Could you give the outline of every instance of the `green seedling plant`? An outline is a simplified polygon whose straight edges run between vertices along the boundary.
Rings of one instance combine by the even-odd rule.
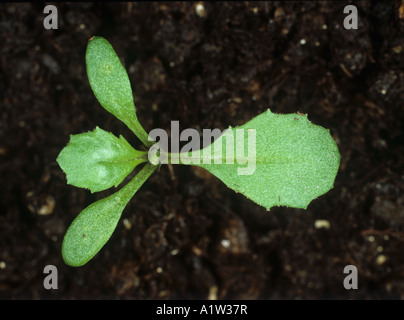
[[[70,141],[57,158],[57,162],[66,175],[67,183],[77,187],[89,189],[93,193],[116,187],[137,167],[142,167],[124,187],[107,197],[92,203],[75,218],[67,230],[62,243],[62,256],[66,264],[73,266],[82,266],[95,256],[110,238],[114,231],[125,207],[137,191],[161,164],[156,156],[149,158],[148,153],[156,143],[147,133],[137,119],[130,81],[125,69],[110,43],[102,37],[92,37],[89,41],[86,52],[86,65],[89,82],[95,96],[103,108],[125,123],[144,145],[147,151],[135,150],[121,135],[119,138],[97,126],[93,131],[70,136]],[[272,206],[284,206],[306,209],[311,201],[329,191],[333,186],[340,162],[340,154],[329,130],[310,122],[306,115],[298,113],[288,114],[274,114],[269,109],[243,125],[235,128],[230,127],[226,132],[236,134],[236,130],[244,129],[246,141],[248,132],[253,130],[256,134],[254,159],[255,169],[252,174],[244,175],[238,172],[244,165],[234,161],[228,163],[212,161],[180,161],[176,163],[202,167],[224,182],[227,186],[269,210]],[[226,135],[224,134],[196,153],[202,159],[207,160],[205,151],[210,148],[211,160],[216,157],[217,145],[224,153],[226,145],[223,140]],[[175,163],[172,159],[184,154],[173,154],[160,149],[161,153],[166,152],[168,163]],[[244,143],[241,148],[248,154],[249,143]],[[195,151],[191,154],[195,160]]]

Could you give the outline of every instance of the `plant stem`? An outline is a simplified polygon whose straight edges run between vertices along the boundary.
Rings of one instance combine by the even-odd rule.
[[[156,169],[158,166],[153,165],[147,162],[143,168],[138,172],[132,180],[119,191],[118,191],[121,202],[122,200],[125,204],[125,206],[134,195],[136,192],[150,176]]]
[[[149,136],[148,134],[143,127],[139,122],[136,115],[134,115],[135,119],[135,121],[130,121],[130,125],[127,126],[132,130],[132,131],[141,141],[145,146],[149,148],[150,147],[156,142],[152,141],[149,141]]]
[[[167,155],[168,163],[172,164],[174,159],[176,160],[175,164],[190,165],[195,164],[195,162],[199,164],[206,163],[228,163],[235,162],[235,156],[227,158],[221,155],[216,156],[211,154],[203,154],[204,149],[200,149],[193,152],[191,151],[187,152],[173,153],[166,153]],[[199,154],[195,156],[195,152],[199,152]],[[188,160],[184,163],[183,160]]]

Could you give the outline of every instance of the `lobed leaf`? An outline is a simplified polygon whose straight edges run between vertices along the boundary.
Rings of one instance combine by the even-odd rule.
[[[91,132],[83,133],[70,136],[70,140],[67,146],[62,150],[57,158],[58,163],[66,175],[68,184],[83,188],[88,188],[92,192],[98,192],[120,184],[129,173],[140,163],[147,161],[147,156],[146,152],[137,151],[121,136],[118,138],[111,133],[97,127]]]

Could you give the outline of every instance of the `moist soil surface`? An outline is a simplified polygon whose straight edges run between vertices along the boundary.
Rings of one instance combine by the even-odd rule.
[[[399,1],[355,1],[358,14],[357,29],[344,29],[346,2],[278,2],[183,3],[57,3],[58,29],[44,29],[44,3],[10,3],[0,5],[0,178],[0,299],[380,299],[404,299],[404,44],[404,5]],[[147,131],[157,127],[169,131],[172,120],[178,120],[181,128],[210,129],[241,125],[269,108],[276,113],[306,112],[311,122],[329,128],[341,152],[341,162],[334,188],[311,203],[306,210],[274,206],[269,212],[226,186],[206,171],[188,166],[161,166],[142,187],[127,206],[113,235],[101,251],[85,267],[68,267],[61,258],[61,245],[65,231],[76,216],[91,203],[113,193],[116,189],[93,193],[67,184],[65,175],[55,160],[71,135],[89,131],[98,126],[117,135],[121,134],[138,150],[143,146],[127,127],[101,107],[91,91],[86,74],[85,53],[88,39],[94,35],[103,36],[112,44],[128,72],[133,89],[138,118]],[[58,290],[46,290],[43,285],[45,265],[55,265],[58,271]],[[354,265],[358,275],[358,288],[349,290],[344,288],[344,267]]]

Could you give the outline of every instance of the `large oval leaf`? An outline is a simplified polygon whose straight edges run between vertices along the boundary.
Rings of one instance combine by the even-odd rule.
[[[269,210],[272,206],[285,206],[299,208],[306,208],[311,201],[330,190],[333,186],[334,180],[338,171],[340,160],[340,156],[337,145],[327,129],[312,123],[307,119],[307,115],[297,114],[276,114],[268,110],[238,128],[230,128],[212,144],[201,151],[201,153],[215,154],[210,160],[216,159],[221,150],[222,163],[200,163],[196,165],[204,168],[219,178],[229,187],[241,193]],[[233,164],[229,163],[226,150],[237,150],[237,145],[242,154],[234,154],[244,161],[239,161],[233,156]],[[255,149],[248,140],[249,132],[255,135]],[[233,142],[226,146],[227,136],[233,136]],[[237,131],[242,133],[243,139],[237,139]]]

